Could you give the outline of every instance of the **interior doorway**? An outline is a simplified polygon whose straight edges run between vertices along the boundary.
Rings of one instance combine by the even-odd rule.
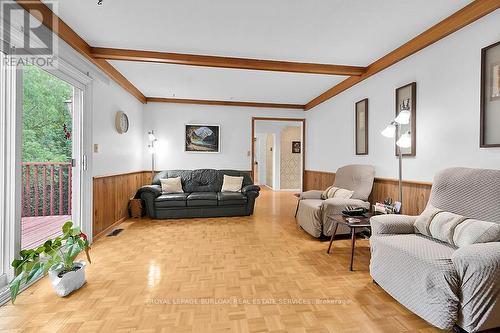
[[[252,120],[252,133],[251,137],[252,143],[251,164],[253,180],[256,184],[268,187],[274,190],[281,190],[300,191],[303,189],[305,152],[304,142],[305,134],[305,119],[299,118],[276,118],[254,117]]]

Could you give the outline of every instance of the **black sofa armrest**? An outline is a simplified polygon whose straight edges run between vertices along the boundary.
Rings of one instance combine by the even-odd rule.
[[[258,195],[260,190],[260,187],[256,185],[246,185],[248,186],[244,186],[241,190],[242,194],[247,195],[249,191],[250,192],[256,192],[258,197]]]
[[[154,198],[158,197],[162,194],[161,187],[162,186],[156,185],[147,185],[140,187],[135,196],[136,199],[142,198],[142,194],[145,193],[153,194]]]

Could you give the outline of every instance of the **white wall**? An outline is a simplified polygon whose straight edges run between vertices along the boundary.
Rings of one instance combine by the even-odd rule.
[[[395,89],[412,81],[417,81],[417,132],[416,157],[405,158],[403,173],[404,179],[431,181],[434,174],[440,169],[455,166],[491,168],[500,169],[500,148],[479,149],[480,111],[480,49],[500,40],[500,10],[493,13],[383,71],[311,110],[306,112],[307,124],[307,144],[306,170],[334,171],[340,166],[352,163],[371,164],[375,166],[377,177],[397,178],[397,161],[394,155],[394,140],[383,137],[379,132],[395,117]],[[355,156],[354,103],[364,98],[369,98],[369,156]]]
[[[305,117],[304,112],[300,110],[287,110],[217,106],[157,103],[150,103],[144,106],[144,143],[147,139],[147,131],[153,129],[159,141],[156,146],[157,156],[156,169],[191,169],[204,168],[250,170],[251,166],[251,157],[248,153],[251,149],[251,117]],[[200,124],[211,124],[220,125],[221,145],[221,153],[188,153],[184,151],[184,125],[189,123]],[[144,161],[143,168],[148,171],[151,167],[150,154],[144,154]]]
[[[130,94],[110,79],[109,85],[100,80],[93,80],[93,143],[99,145],[99,152],[93,154],[93,175],[97,176],[139,171],[143,171],[143,156],[146,151],[143,140],[144,135],[143,124],[143,104]],[[117,111],[122,111],[127,114],[129,121],[129,132],[120,135],[115,128],[115,115]]]

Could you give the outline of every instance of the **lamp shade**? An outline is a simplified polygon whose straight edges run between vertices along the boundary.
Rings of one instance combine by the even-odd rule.
[[[411,137],[410,132],[406,132],[398,139],[396,143],[398,147],[403,148],[410,148],[411,146]]]
[[[390,138],[394,138],[395,136],[396,130],[396,126],[392,123],[388,125],[387,126],[381,133],[384,136]]]
[[[402,110],[394,120],[396,122],[400,124],[408,124],[410,121],[411,112],[407,110]]]
[[[152,145],[148,145],[148,151],[150,154],[154,154],[155,152],[155,147]]]
[[[156,138],[153,132],[154,131],[149,132],[148,135],[149,141],[153,142],[154,140],[155,142]]]

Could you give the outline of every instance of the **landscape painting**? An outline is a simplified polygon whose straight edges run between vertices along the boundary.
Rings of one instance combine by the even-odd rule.
[[[185,151],[188,152],[212,153],[216,153],[220,152],[220,129],[218,125],[205,125],[189,124],[185,126]]]

